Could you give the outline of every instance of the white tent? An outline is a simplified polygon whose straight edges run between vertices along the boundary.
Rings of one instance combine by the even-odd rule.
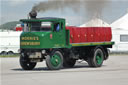
[[[124,52],[128,51],[128,13],[122,17],[111,24],[113,37],[112,36],[112,41],[115,41],[115,44],[111,50],[113,51],[120,52]]]
[[[111,24],[111,27],[114,29],[121,29],[128,30],[128,13],[122,17]]]
[[[102,20],[98,18],[95,18],[86,23],[82,25],[79,26],[81,27],[110,27],[110,25]]]

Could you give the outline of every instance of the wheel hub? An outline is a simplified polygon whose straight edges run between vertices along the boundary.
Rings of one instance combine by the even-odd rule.
[[[56,67],[61,63],[61,61],[60,56],[55,54],[55,56],[54,54],[51,58],[51,64]]]
[[[98,65],[100,65],[102,62],[102,58],[100,54],[97,54],[96,59]]]

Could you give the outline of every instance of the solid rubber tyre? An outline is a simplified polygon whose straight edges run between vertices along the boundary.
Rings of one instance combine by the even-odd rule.
[[[104,59],[104,54],[101,48],[95,48],[97,49],[92,49],[92,50],[89,57],[88,58],[88,63],[90,67],[101,67],[103,63]]]
[[[55,51],[52,51],[50,55],[46,56],[46,63],[47,67],[51,70],[58,70],[62,68],[63,66],[63,56],[61,52],[57,50],[53,50]]]
[[[105,55],[104,60],[107,60],[109,57],[110,50],[109,49],[105,49],[104,52]]]
[[[35,68],[33,67],[35,67],[37,63],[35,62],[30,62],[28,58],[26,57],[20,56],[20,63],[21,67],[25,70],[31,70]]]

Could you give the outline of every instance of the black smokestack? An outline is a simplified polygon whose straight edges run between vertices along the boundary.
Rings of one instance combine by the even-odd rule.
[[[29,15],[31,18],[36,18],[37,14],[38,13],[34,10],[30,12]]]

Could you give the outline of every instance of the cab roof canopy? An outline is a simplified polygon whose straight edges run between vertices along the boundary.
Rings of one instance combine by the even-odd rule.
[[[36,18],[26,19],[22,19],[19,21],[24,22],[48,22],[61,21],[65,21],[65,19],[63,18],[50,17],[45,17],[41,18]]]

